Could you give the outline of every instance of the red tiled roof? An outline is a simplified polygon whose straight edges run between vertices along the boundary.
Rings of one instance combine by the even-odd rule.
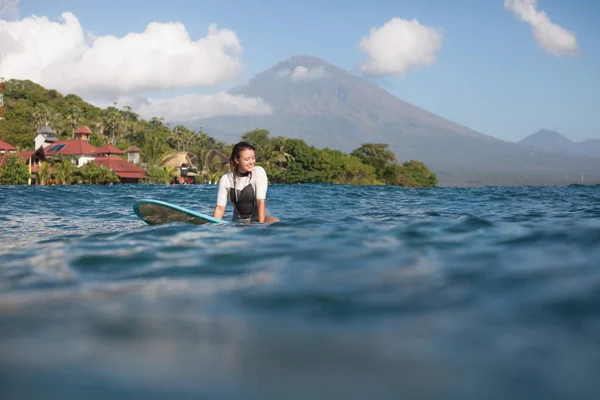
[[[18,149],[17,148],[8,143],[1,140],[0,141],[0,150],[14,151]]]
[[[78,133],[85,134],[90,134],[92,133],[87,126],[80,126],[80,127],[72,133],[76,134],[80,134]]]
[[[139,167],[134,164],[124,160],[122,158],[115,156],[110,156],[106,157],[98,157],[93,161],[98,165],[111,169],[115,171],[116,175],[122,178],[136,178],[140,179],[146,177],[147,171],[143,168]]]
[[[124,154],[125,152],[117,147],[111,144],[106,144],[99,149],[98,150],[98,154]]]
[[[26,161],[37,151],[34,150],[22,151],[19,153],[22,158]]]
[[[66,140],[56,141],[49,145],[44,148],[46,156],[53,156],[57,154],[68,155],[98,155],[98,149],[86,141],[79,139],[73,139],[71,140]],[[61,145],[63,144],[66,146],[61,149],[57,151],[49,151],[52,147],[57,145]]]
[[[22,158],[26,161],[33,157],[35,161],[36,158],[40,159],[44,159],[45,157],[44,151],[43,147],[40,146],[37,150],[26,150],[22,151],[19,153]],[[37,155],[37,157],[34,156]]]
[[[127,153],[134,152],[139,152],[142,150],[140,149],[139,148],[135,146],[132,146],[130,147],[126,150]]]

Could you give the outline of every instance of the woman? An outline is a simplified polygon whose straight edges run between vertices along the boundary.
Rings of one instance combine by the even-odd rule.
[[[228,196],[234,208],[233,221],[252,222],[277,222],[278,219],[270,215],[265,204],[268,182],[266,173],[262,167],[255,165],[255,148],[246,142],[241,142],[234,145],[229,161],[232,170],[221,177],[218,187],[217,200],[213,215],[216,219],[222,219],[227,203]]]

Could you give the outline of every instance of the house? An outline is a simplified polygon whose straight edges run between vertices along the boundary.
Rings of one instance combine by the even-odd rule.
[[[44,147],[50,145],[58,140],[54,131],[47,125],[38,130],[35,139],[35,149],[38,149],[40,147]]]
[[[91,136],[91,132],[89,128],[86,126],[82,126],[73,132],[73,139],[78,139],[82,140],[89,141]]]
[[[0,166],[3,164],[4,160],[9,154],[13,154],[17,152],[18,149],[14,146],[8,143],[1,140],[0,141]]]
[[[46,158],[55,158],[59,155],[72,159],[75,164],[80,167],[90,162],[113,170],[122,183],[133,183],[145,178],[148,172],[145,169],[125,160],[119,156],[127,153],[112,144],[106,144],[99,149],[88,142],[92,132],[85,125],[72,132],[77,139],[55,141],[51,145],[44,148]]]
[[[137,183],[141,179],[146,178],[147,172],[145,169],[140,167],[125,160],[118,156],[103,156],[95,159],[93,163],[113,170],[122,183]]]
[[[17,148],[14,146],[8,143],[1,140],[0,141],[0,154],[9,153],[15,153],[17,152]]]
[[[125,154],[125,151],[124,151],[113,145],[109,143],[108,143],[103,146],[97,150],[98,155],[103,156],[109,156],[113,154]]]
[[[40,147],[36,150],[26,150],[19,153],[24,160],[26,164],[30,167],[31,174],[30,178],[31,178],[33,184],[37,184],[37,174],[43,162],[47,161],[43,147]],[[52,168],[49,169],[52,171]]]
[[[199,175],[193,165],[193,158],[197,157],[192,153],[182,151],[170,153],[165,157],[163,163],[161,164],[163,168],[175,168],[179,177],[178,183],[195,183],[195,179],[194,177]]]
[[[126,152],[128,156],[128,161],[132,163],[137,164],[140,162],[140,151],[141,151],[138,147],[134,146],[130,146],[126,151]]]
[[[98,157],[98,149],[86,141],[79,139],[72,139],[70,140],[64,140],[56,141],[51,145],[44,147],[46,158],[56,158],[60,155],[66,158],[72,159],[74,164],[80,167],[93,160]]]
[[[51,164],[61,157],[71,160],[77,167],[81,167],[90,162],[94,162],[99,165],[113,170],[122,183],[134,183],[147,177],[147,171],[131,162],[124,159],[121,156],[127,153],[129,159],[132,155],[139,161],[139,149],[131,146],[126,152],[111,144],[97,148],[88,142],[91,133],[87,127],[83,126],[74,131],[73,135],[77,139],[63,140],[58,140],[53,130],[48,125],[38,130],[35,140],[35,150],[22,151],[18,153],[31,168],[32,180],[35,184],[40,166],[45,160]],[[0,140],[0,166],[7,154],[13,154],[19,152],[16,147]]]

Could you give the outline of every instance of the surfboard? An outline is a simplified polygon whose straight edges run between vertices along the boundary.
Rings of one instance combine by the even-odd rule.
[[[150,199],[140,199],[133,203],[133,209],[137,216],[150,225],[154,225],[175,222],[181,222],[201,225],[204,224],[228,224],[228,221],[221,220],[208,215],[204,214],[162,201]]]

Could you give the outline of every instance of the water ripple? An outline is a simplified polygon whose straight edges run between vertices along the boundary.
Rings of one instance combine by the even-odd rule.
[[[137,218],[130,207],[138,198],[155,198],[211,214],[216,195],[216,185],[156,185],[0,187],[0,373],[4,398],[46,397],[69,398],[196,398],[383,397],[503,399],[549,397],[588,399],[600,398],[596,375],[600,354],[600,245],[600,187],[513,187],[412,189],[382,186],[314,185],[270,185],[268,207],[282,222],[269,225],[200,226],[179,224],[148,226]]]

